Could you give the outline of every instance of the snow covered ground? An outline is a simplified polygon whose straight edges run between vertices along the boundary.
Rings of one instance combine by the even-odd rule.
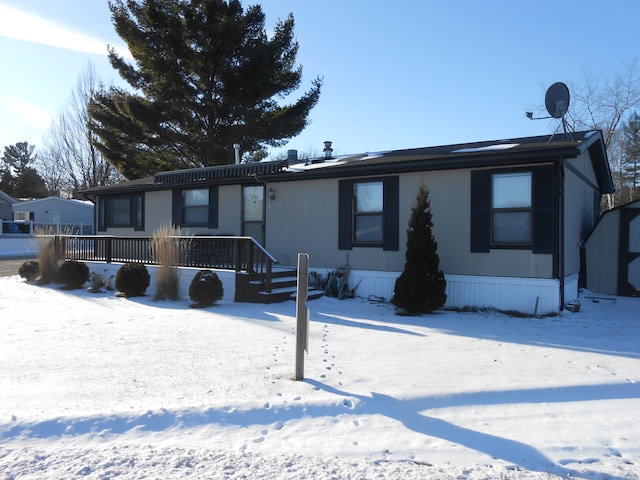
[[[305,380],[295,382],[295,302],[261,305],[224,302],[206,309],[189,309],[189,300],[154,302],[150,296],[130,299],[116,297],[112,291],[99,294],[30,285],[17,276],[0,278],[0,479],[84,478],[361,479],[383,478],[406,479],[582,478],[640,479],[640,299],[624,298],[593,299],[585,292],[581,311],[548,318],[515,318],[492,312],[443,312],[417,317],[396,316],[390,304],[323,298],[308,303],[311,313],[309,353],[305,358]]]

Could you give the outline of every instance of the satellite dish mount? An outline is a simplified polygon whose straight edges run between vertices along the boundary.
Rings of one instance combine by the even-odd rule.
[[[548,112],[552,118],[561,119],[561,124],[563,128],[565,135],[568,134],[568,126],[565,117],[569,107],[570,99],[570,93],[568,88],[563,82],[556,82],[548,88],[545,97],[545,105]]]
[[[565,117],[565,116],[568,111],[570,100],[570,95],[568,87],[563,82],[556,82],[547,89],[545,97],[545,106],[549,114],[547,117],[533,117],[533,112],[526,112],[527,118],[533,120],[553,118],[560,119],[565,135],[571,136]]]

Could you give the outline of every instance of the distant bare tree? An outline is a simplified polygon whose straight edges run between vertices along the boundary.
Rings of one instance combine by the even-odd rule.
[[[301,150],[297,151],[297,158],[299,163],[304,163],[312,159],[321,158],[322,154],[321,149],[309,147],[305,150]],[[270,160],[275,161],[283,161],[288,159],[288,151],[280,151],[270,157]]]
[[[93,67],[90,63],[79,79],[76,88],[72,93],[69,102],[59,115],[52,123],[39,156],[39,171],[44,178],[49,190],[72,195],[79,190],[114,183],[123,179],[113,165],[106,161],[95,147],[95,136],[89,128],[87,106],[89,100],[95,91],[100,87]]]
[[[574,84],[571,89],[571,104],[566,120],[574,130],[597,129],[602,130],[617,193],[606,197],[604,208],[608,210],[623,201],[621,193],[624,189],[622,173],[622,153],[625,149],[622,128],[634,110],[640,108],[640,66],[637,58],[628,63],[624,64],[622,72],[606,76],[592,72],[585,71],[581,84]]]
[[[621,124],[629,113],[640,106],[640,67],[637,59],[625,64],[622,73],[618,73],[608,77],[593,72],[585,71],[582,84],[574,85],[571,90],[571,107],[568,120],[578,130],[597,128],[603,131],[607,148],[608,148],[614,135],[619,132]]]

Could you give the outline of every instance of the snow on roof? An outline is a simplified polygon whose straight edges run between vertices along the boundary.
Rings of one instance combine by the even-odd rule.
[[[20,199],[17,205],[14,206],[18,207],[27,204],[41,203],[46,202],[64,202],[70,204],[81,204],[89,206],[93,206],[93,203],[88,201],[75,199],[70,199],[52,196],[47,197],[32,199]]]
[[[369,157],[363,154],[359,154],[357,155],[351,155],[328,159],[311,159],[305,163],[297,163],[288,166],[288,171],[295,172],[300,172],[314,170],[341,165],[362,160]]]
[[[450,153],[471,153],[487,151],[497,151],[509,149],[516,147],[520,144],[516,143],[510,143],[508,144],[494,144],[482,147],[466,148],[454,150]]]

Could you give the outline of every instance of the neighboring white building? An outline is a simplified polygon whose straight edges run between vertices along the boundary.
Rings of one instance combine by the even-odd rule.
[[[94,231],[94,208],[91,202],[59,198],[61,197],[49,197],[15,202],[12,206],[13,214],[13,220],[17,222],[27,222],[31,221],[35,225],[48,225],[63,229],[65,228],[74,228],[74,233],[83,234],[92,234]]]
[[[0,220],[12,220],[13,216],[12,209],[12,205],[17,202],[12,197],[1,191],[0,192]]]

